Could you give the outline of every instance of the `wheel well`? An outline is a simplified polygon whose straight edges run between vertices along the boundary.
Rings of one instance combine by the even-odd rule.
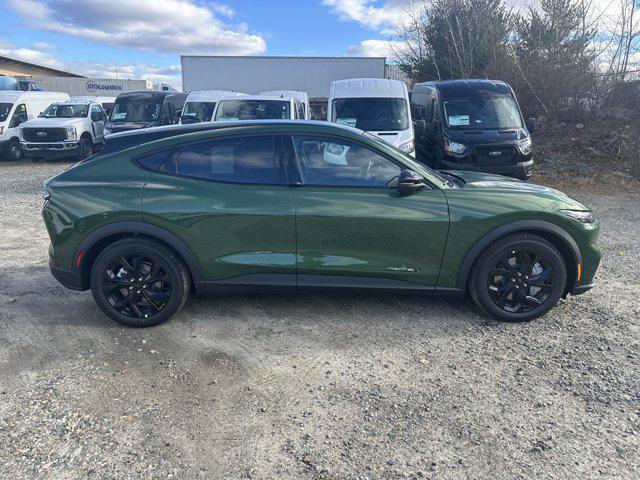
[[[545,230],[529,229],[510,231],[494,239],[476,255],[473,261],[474,266],[478,258],[495,242],[510,235],[518,233],[529,233],[543,238],[556,247],[562,256],[567,268],[567,278],[565,288],[565,293],[569,291],[575,286],[577,273],[577,262],[573,251],[570,245],[560,236]],[[470,279],[471,270],[469,270],[465,283],[467,286]]]
[[[87,138],[91,141],[92,141],[92,137],[90,133],[85,131],[86,132],[83,132],[80,138]]]
[[[181,259],[187,268],[191,281],[191,288],[194,288],[193,276],[188,264],[180,253],[173,248],[166,242],[159,238],[149,235],[137,233],[129,233],[123,232],[110,235],[100,239],[92,245],[85,253],[82,262],[81,275],[83,288],[90,288],[90,281],[91,269],[95,261],[102,251],[110,245],[121,239],[134,237],[150,239],[161,243]]]

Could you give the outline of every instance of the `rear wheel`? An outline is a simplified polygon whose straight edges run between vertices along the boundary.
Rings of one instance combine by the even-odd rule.
[[[190,279],[187,268],[177,254],[159,242],[147,239],[127,238],[116,242],[108,246],[98,257],[93,264],[91,274],[91,289],[96,302],[103,312],[119,323],[135,327],[146,327],[159,324],[167,320],[182,308],[188,297],[190,286]]]
[[[485,250],[476,263],[472,271],[469,286],[470,293],[475,302],[486,312],[507,321],[528,321],[545,314],[556,304],[564,292],[567,276],[566,266],[563,257],[551,243],[541,237],[531,234],[522,233],[511,235],[497,241]]]

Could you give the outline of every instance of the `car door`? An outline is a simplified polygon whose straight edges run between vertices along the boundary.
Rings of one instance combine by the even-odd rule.
[[[431,291],[436,285],[449,226],[448,208],[443,192],[433,186],[425,188],[412,195],[402,197],[393,186],[403,168],[399,162],[367,144],[332,136],[294,135],[288,137],[288,158],[293,158],[290,169],[297,175],[292,193],[296,216],[298,286],[332,286],[379,287]],[[335,162],[335,156],[344,151],[344,162]]]
[[[244,135],[201,140],[170,151],[162,151],[137,160],[141,164],[163,163],[161,167],[151,175],[143,190],[143,210],[144,220],[164,228],[184,239],[200,261],[208,289],[214,292],[225,286],[242,288],[257,285],[295,286],[295,218],[289,186],[286,177],[280,135]]]
[[[104,112],[101,106],[93,103],[90,110],[90,120],[91,120],[94,137],[98,141],[103,139],[104,135],[104,130],[106,114]]]

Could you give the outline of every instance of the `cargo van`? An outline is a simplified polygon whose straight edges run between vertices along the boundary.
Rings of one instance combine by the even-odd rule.
[[[112,109],[116,99],[116,97],[112,97],[96,96],[88,95],[86,96],[71,96],[71,100],[80,102],[99,103],[108,117]]]
[[[180,118],[187,94],[161,91],[140,91],[120,94],[116,99],[105,127],[105,135],[119,132],[159,126],[177,124]]]
[[[207,122],[212,121],[216,104],[222,97],[230,97],[245,96],[245,94],[221,90],[209,90],[205,91],[194,91],[189,93],[186,98],[180,121],[181,124],[190,124],[200,122]]]
[[[307,92],[288,90],[280,90],[276,91],[262,91],[259,95],[263,96],[276,97],[278,98],[291,97],[298,100],[302,104],[303,110],[303,115],[299,118],[309,120],[310,118],[310,113],[309,100]]]
[[[331,83],[327,114],[327,121],[353,127],[366,131],[392,144],[407,154],[414,155],[414,133],[410,115],[410,107],[408,91],[406,86],[402,81],[394,80],[367,78],[338,80]]]
[[[299,100],[292,97],[250,96],[248,95],[240,97],[223,97],[217,104],[214,113],[214,121],[227,121],[260,120],[287,120],[304,119],[302,104]]]
[[[510,176],[525,180],[531,176],[533,169],[531,133],[534,127],[533,119],[525,122],[512,88],[505,82],[494,80],[451,80],[445,81],[418,83],[412,88],[411,103],[415,129],[418,159],[436,169],[480,171]]]
[[[0,158],[14,160],[20,160],[23,154],[20,145],[18,126],[27,121],[37,117],[51,104],[55,102],[62,102],[70,100],[69,95],[65,93],[45,92],[0,91]]]

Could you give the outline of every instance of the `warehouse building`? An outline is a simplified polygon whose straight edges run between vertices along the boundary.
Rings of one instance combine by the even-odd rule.
[[[62,70],[44,66],[4,56],[0,56],[0,75],[18,77],[37,76],[50,77],[48,76],[63,77],[82,77],[82,75],[77,74]]]

